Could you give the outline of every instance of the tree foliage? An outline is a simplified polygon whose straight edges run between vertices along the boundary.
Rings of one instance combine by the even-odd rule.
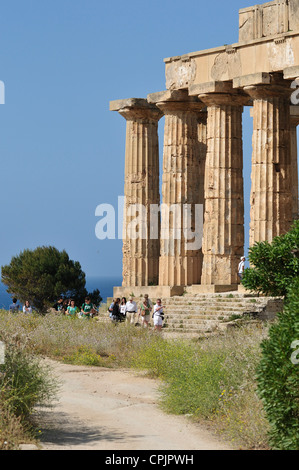
[[[245,270],[242,282],[245,288],[253,291],[272,296],[286,296],[290,287],[294,281],[299,275],[299,221],[296,221],[289,232],[287,234],[274,238],[273,242],[269,243],[268,241],[257,243],[249,249],[249,259],[251,267]]]
[[[269,338],[263,341],[262,346],[262,358],[257,371],[258,389],[258,393],[262,401],[270,427],[270,444],[274,449],[283,450],[299,450],[299,330],[299,277],[293,283],[288,295],[284,311],[278,315],[278,320],[270,329],[269,334]]]
[[[29,301],[39,312],[44,312],[61,296],[73,298],[78,302],[83,302],[88,293],[85,287],[86,279],[79,262],[71,260],[65,250],[60,252],[54,246],[47,247],[43,246],[32,250],[26,249],[17,256],[13,257],[10,264],[2,267],[2,281],[7,287],[8,292],[18,297],[21,302]],[[102,299],[98,290],[90,294],[94,303],[98,304]]]
[[[258,393],[262,401],[270,427],[270,443],[273,449],[286,450],[299,450],[299,364],[291,359],[294,353],[292,346],[299,343],[299,221],[296,221],[287,234],[275,238],[272,243],[266,242],[257,243],[250,249],[249,256],[251,267],[245,271],[242,283],[247,289],[267,295],[285,297],[283,312],[279,313],[275,322],[270,328],[268,338],[262,342],[262,358],[257,370]]]

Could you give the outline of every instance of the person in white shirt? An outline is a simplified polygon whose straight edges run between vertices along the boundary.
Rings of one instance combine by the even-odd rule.
[[[246,259],[245,257],[241,257],[241,260],[238,266],[238,275],[241,281],[242,281],[243,276],[245,267],[245,259]]]
[[[164,307],[162,306],[161,299],[157,299],[157,303],[154,306],[154,311],[153,315],[154,323],[154,329],[160,331],[161,331],[164,317],[163,310]]]
[[[127,319],[126,318],[126,306],[127,302],[125,297],[123,297],[120,304],[120,312],[123,317],[123,320]]]
[[[32,313],[32,307],[31,307],[29,302],[27,299],[23,307],[23,313]]]
[[[135,324],[135,318],[137,322],[136,316],[137,314],[137,305],[135,301],[134,301],[132,297],[131,296],[126,304],[126,320],[132,324]]]

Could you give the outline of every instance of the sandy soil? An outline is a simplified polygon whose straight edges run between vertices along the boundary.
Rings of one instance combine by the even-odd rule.
[[[58,402],[53,409],[43,410],[42,415],[42,447],[46,450],[222,450],[230,450],[229,446],[222,442],[208,431],[193,423],[186,417],[167,415],[157,406],[159,382],[146,377],[130,370],[116,370],[60,364],[51,361],[55,374],[60,378],[61,386]]]

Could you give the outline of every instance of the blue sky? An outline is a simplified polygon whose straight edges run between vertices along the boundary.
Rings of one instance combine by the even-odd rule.
[[[109,100],[134,97],[145,97],[150,93],[165,90],[165,75],[164,58],[213,47],[238,42],[238,10],[255,3],[251,0],[215,1],[184,0],[152,0],[146,3],[135,0],[105,2],[97,0],[1,0],[0,9],[0,78],[5,84],[5,105],[0,105],[0,160],[1,194],[0,215],[2,226],[0,237],[0,266],[9,263],[12,256],[27,248],[33,249],[43,245],[52,245],[66,250],[71,258],[80,262],[87,276],[121,276],[122,242],[118,240],[100,241],[95,237],[95,208],[105,202],[117,206],[117,197],[123,195],[125,136],[125,120],[117,114],[109,111]],[[247,108],[244,114],[244,164],[246,211],[246,237],[248,241],[251,141],[252,122]],[[163,139],[163,119],[159,128],[161,143]]]

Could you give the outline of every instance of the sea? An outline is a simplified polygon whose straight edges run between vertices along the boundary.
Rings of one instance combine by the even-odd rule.
[[[122,277],[86,277],[86,288],[89,293],[96,289],[99,289],[101,297],[103,298],[102,303],[106,303],[108,298],[113,296],[113,286],[122,286]],[[8,309],[10,304],[12,303],[12,295],[7,293],[5,285],[0,282],[0,308],[4,309]],[[22,306],[21,302],[19,306]]]

